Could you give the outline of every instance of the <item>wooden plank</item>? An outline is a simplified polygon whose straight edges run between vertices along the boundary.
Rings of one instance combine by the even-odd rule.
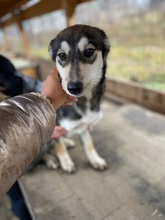
[[[46,13],[49,13],[60,9],[64,9],[66,10],[66,14],[68,18],[71,18],[74,12],[76,5],[91,0],[69,0],[57,1],[47,0],[43,0],[41,1],[35,5],[23,11],[22,12],[22,19],[25,20],[30,19],[30,18],[42,15]]]
[[[61,220],[79,219],[92,220],[99,220],[103,219],[110,220],[165,220],[165,198],[164,194],[165,190],[164,182],[165,176],[164,168],[165,164],[165,117],[137,106],[128,104],[117,108],[107,102],[103,102],[104,117],[93,132],[94,141],[99,154],[105,157],[109,165],[109,169],[103,172],[94,171],[89,165],[82,148],[78,147],[70,151],[71,156],[75,163],[78,171],[73,175],[65,174],[62,170],[55,171],[51,171],[41,166],[37,167],[33,172],[25,175],[19,180],[24,194],[29,207],[36,219],[44,220],[47,219],[52,220],[56,219]],[[76,137],[75,141],[81,146],[81,142]]]
[[[1,7],[0,12],[0,16],[1,18],[7,14],[12,12],[16,9],[18,9],[24,4],[28,2],[28,0],[24,0],[10,1],[11,0],[3,1],[1,0],[0,3]]]
[[[158,112],[165,114],[165,93],[160,91],[153,90],[141,85],[141,84],[129,82],[112,78],[113,77],[109,77],[106,84],[107,92],[110,92],[108,93],[113,94],[123,98],[134,103],[136,103],[140,105],[155,111]]]
[[[16,21],[16,20],[14,16],[13,16],[8,19],[2,22],[1,25],[3,27],[10,25],[17,22]]]
[[[52,12],[57,10],[64,9],[65,9],[66,1],[66,0],[62,1],[43,0],[38,3],[26,9],[21,11],[22,19],[23,20],[27,20],[31,18],[43,15],[43,14]],[[68,17],[68,22],[69,24],[73,24],[74,23],[73,16],[73,9],[75,8],[75,4],[78,4],[89,1],[91,0],[67,0],[67,3],[68,5],[66,14]],[[12,17],[4,21],[3,21],[1,25],[6,26],[11,24],[15,22],[15,19],[13,15]],[[18,4],[13,6],[15,7],[8,10],[5,9],[4,11],[4,15],[8,13],[6,12],[10,12],[12,11],[16,8],[19,8],[21,4],[21,3],[18,2]],[[22,3],[26,2],[28,0],[22,0]]]
[[[62,9],[62,5],[61,1],[44,0],[41,1],[35,5],[23,11],[22,12],[22,18],[23,20],[42,15],[46,13],[49,13],[56,10]]]

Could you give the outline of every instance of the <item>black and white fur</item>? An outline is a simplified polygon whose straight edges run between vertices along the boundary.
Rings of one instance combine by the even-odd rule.
[[[110,48],[110,44],[106,35],[101,29],[85,25],[75,25],[65,29],[56,36],[56,38],[51,41],[49,48],[49,53],[53,61],[55,61],[58,72],[61,79],[62,86],[67,94],[78,98],[78,101],[69,106],[62,106],[57,112],[57,118],[58,124],[65,128],[68,136],[72,136],[74,134],[79,134],[83,142],[86,155],[90,163],[94,168],[102,170],[107,167],[107,163],[97,152],[94,146],[92,138],[90,134],[89,127],[97,123],[101,117],[100,105],[105,88],[106,59]],[[63,170],[68,172],[72,172],[75,170],[75,166],[67,151],[66,143],[69,140],[64,137],[60,137],[58,143],[54,139],[52,151],[57,157]],[[70,142],[68,143],[72,144],[74,143]]]

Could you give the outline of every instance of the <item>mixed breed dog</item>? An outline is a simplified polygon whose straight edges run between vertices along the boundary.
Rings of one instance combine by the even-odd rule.
[[[49,168],[56,169],[59,164],[64,171],[71,173],[75,171],[75,166],[67,150],[68,145],[73,147],[75,144],[73,140],[68,138],[75,134],[79,134],[82,140],[87,158],[92,167],[102,170],[107,167],[107,163],[97,152],[94,146],[91,134],[90,133],[90,128],[98,122],[102,115],[100,108],[101,101],[103,97],[105,86],[106,59],[110,49],[110,45],[107,36],[101,29],[85,25],[75,25],[65,29],[56,36],[56,38],[51,41],[49,47],[49,53],[57,68],[61,82],[63,88],[68,95],[77,97],[77,101],[68,106],[63,106],[57,110],[57,124],[65,128],[67,132],[67,136],[63,136],[58,139],[53,139],[46,145],[42,149],[40,153],[30,165],[27,170],[30,170],[42,159]],[[23,75],[15,74],[16,70],[12,63],[7,59],[0,55],[0,63],[1,67],[0,82],[6,89],[7,95],[13,96],[32,91],[37,92],[41,91],[41,82],[27,77]]]
[[[65,171],[71,173],[75,171],[75,165],[70,156],[67,150],[67,145],[73,146],[74,144],[73,140],[67,138],[75,134],[79,134],[82,140],[87,158],[92,167],[96,169],[102,170],[106,168],[107,164],[104,158],[99,155],[94,146],[90,131],[90,127],[94,125],[98,122],[102,115],[100,108],[101,100],[102,100],[105,88],[105,84],[106,62],[107,56],[110,50],[110,46],[109,41],[104,31],[98,28],[86,25],[74,25],[63,30],[50,42],[49,49],[49,53],[52,59],[55,63],[60,77],[62,86],[67,94],[78,98],[77,102],[72,103],[72,105],[59,108],[57,112],[57,125],[64,127],[67,131],[67,137],[62,136],[58,139],[51,140],[51,148],[48,154],[45,154],[43,158],[49,168],[58,168],[56,162],[52,156],[53,154],[57,157],[61,167]]]

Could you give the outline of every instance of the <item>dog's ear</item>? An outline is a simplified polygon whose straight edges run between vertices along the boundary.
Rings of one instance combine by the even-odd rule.
[[[49,55],[54,62],[54,58],[52,44],[53,40],[52,40],[49,45],[48,50]]]
[[[104,31],[101,29],[96,27],[97,31],[98,31],[100,36],[100,40],[102,40],[103,44],[102,48],[102,52],[103,60],[106,61],[107,56],[110,51],[110,48],[111,46],[108,38]]]
[[[58,43],[57,45],[57,39],[55,38],[52,40],[51,41],[48,48],[48,52],[51,58],[55,63],[56,61],[56,59],[57,49],[58,51],[57,47]]]
[[[106,37],[104,40],[104,49],[103,56],[104,60],[106,60],[107,56],[110,51],[110,48],[111,46],[108,38]]]
[[[107,56],[110,51],[110,48],[111,46],[108,38],[104,31],[100,29],[101,36],[103,40],[103,51],[102,52],[103,56],[103,60],[106,61]]]

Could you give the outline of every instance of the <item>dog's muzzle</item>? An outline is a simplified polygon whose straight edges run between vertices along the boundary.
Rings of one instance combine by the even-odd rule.
[[[70,82],[67,84],[67,88],[70,93],[74,95],[77,95],[81,93],[83,89],[83,83],[79,81],[75,82]]]

